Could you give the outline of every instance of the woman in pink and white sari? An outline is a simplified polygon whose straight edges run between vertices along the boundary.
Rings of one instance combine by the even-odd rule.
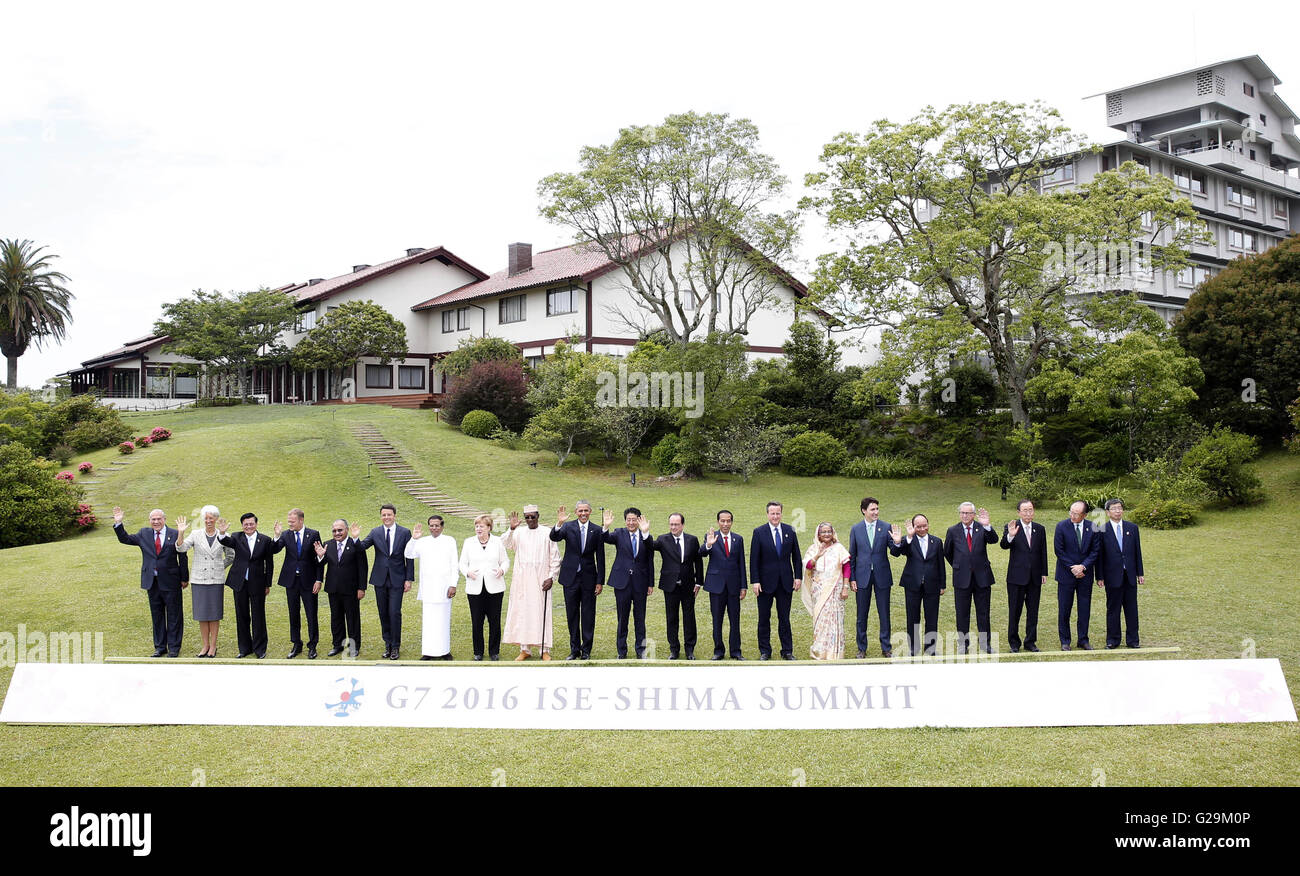
[[[845,639],[844,629],[845,603],[849,592],[850,554],[838,540],[833,525],[824,521],[817,528],[817,539],[805,552],[804,563],[807,572],[800,592],[805,606],[813,619],[813,642],[809,651],[813,659],[822,660],[843,659]]]

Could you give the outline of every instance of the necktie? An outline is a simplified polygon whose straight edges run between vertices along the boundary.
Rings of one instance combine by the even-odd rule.
[[[387,537],[388,553],[391,557],[393,550],[393,531],[391,527],[387,529]]]
[[[302,553],[302,539],[301,530],[296,532],[297,551],[297,555],[299,559],[301,559]]]
[[[724,536],[724,554],[729,557],[729,536]]]
[[[681,562],[684,562],[684,554],[683,545],[680,535],[676,540],[679,551],[679,557]]]
[[[1078,541],[1078,545],[1081,549],[1082,543],[1082,528],[1081,523],[1076,523],[1076,536]]]
[[[635,560],[638,554],[638,548],[639,536],[633,535],[632,538],[632,555]]]
[[[156,555],[160,555],[162,546],[161,533],[156,531],[155,536],[155,549]]]
[[[1123,543],[1122,534],[1122,529],[1120,524],[1115,524],[1114,527],[1116,539],[1122,554],[1122,547]]]
[[[1023,527],[1025,534],[1027,545],[1030,545],[1031,541],[1031,527],[1027,525]]]
[[[966,528],[966,538],[968,546],[968,552],[973,552],[973,543],[971,535],[971,529],[968,525]]]
[[[579,528],[580,532],[580,553],[585,552],[586,530],[586,525],[581,523]]]
[[[874,535],[875,529],[874,525],[868,525],[866,530],[869,544],[869,547],[874,548]]]
[[[780,532],[779,527],[773,527],[773,536],[774,544],[779,553],[781,547],[781,543]]]
[[[337,544],[337,557],[340,562],[343,556],[344,546],[344,542],[340,540]]]

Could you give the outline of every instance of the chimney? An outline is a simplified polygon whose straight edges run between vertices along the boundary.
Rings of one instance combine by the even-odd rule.
[[[530,243],[513,243],[508,246],[508,276],[512,276],[532,269],[532,248]]]
[[[323,278],[313,278],[308,280],[308,286],[313,286],[323,282]]]
[[[416,255],[425,251],[425,248],[421,247],[416,247],[412,248],[407,248],[406,253],[407,257]]]
[[[372,266],[368,264],[359,264],[352,267],[352,272],[359,272],[363,270],[367,269]]]

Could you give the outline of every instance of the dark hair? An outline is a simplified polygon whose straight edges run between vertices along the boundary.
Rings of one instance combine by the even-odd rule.
[[[390,503],[385,503],[379,507],[380,512],[387,509],[392,511],[396,515],[397,511],[396,507]]]
[[[434,519],[438,520],[440,524],[445,523],[444,518],[440,515],[435,514],[429,516],[426,522],[430,525]]]
[[[734,515],[728,510],[724,509],[717,512],[716,520],[720,521],[721,515],[726,514],[734,521]]]
[[[241,525],[246,519],[252,518],[257,523],[257,517],[253,512],[248,512],[241,515],[240,520]]]
[[[1113,505],[1119,505],[1122,509],[1124,504],[1122,500],[1118,498],[1112,498],[1105,501],[1104,506],[1104,510],[1109,511]]]
[[[879,506],[878,500],[873,497],[867,497],[862,499],[860,507],[860,511],[866,511],[871,504],[875,504]]]
[[[627,507],[623,513],[625,519],[628,514],[634,514],[640,517],[641,515],[641,511],[634,507]]]
[[[766,506],[765,510],[775,506],[783,510],[783,506],[782,503],[775,501],[769,501]]]
[[[674,515],[681,519],[681,523],[684,525],[685,520],[683,515],[679,512],[672,512],[669,516],[669,523],[671,523],[671,519]]]
[[[1025,498],[1020,500],[1017,504],[1017,511],[1020,511],[1024,504],[1029,503],[1032,507],[1034,504],[1031,499]]]
[[[915,522],[918,517],[926,519],[928,524],[928,517],[922,513],[918,513],[913,515],[910,521],[914,527],[915,526]]]

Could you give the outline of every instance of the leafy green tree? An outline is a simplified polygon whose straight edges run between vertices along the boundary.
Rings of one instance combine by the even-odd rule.
[[[34,247],[31,240],[0,239],[0,350],[7,362],[7,387],[11,392],[17,389],[17,361],[34,342],[39,348],[46,339],[61,341],[71,320],[70,303],[73,297],[64,284],[68,282],[68,276],[51,268],[51,263],[57,256],[44,253],[45,247]]]
[[[587,449],[601,434],[596,405],[599,373],[616,369],[613,361],[605,356],[578,351],[569,343],[561,341],[556,344],[554,353],[535,369],[526,396],[530,406],[535,412],[521,436],[528,446],[557,453],[557,464],[562,466],[572,453],[578,453],[585,464]]]
[[[1203,377],[1199,364],[1171,340],[1165,341],[1144,332],[1133,332],[1104,347],[1085,360],[1075,362],[1076,370],[1069,370],[1057,360],[1047,360],[1030,385],[1030,395],[1068,398],[1070,410],[1110,422],[1127,443],[1128,470],[1132,471],[1136,462],[1135,447],[1140,434],[1156,421],[1181,414],[1197,397],[1194,387],[1201,385]]]
[[[1258,255],[1233,260],[1221,272],[1203,283],[1191,296],[1174,325],[1174,332],[1185,349],[1198,359],[1207,378],[1199,406],[1208,421],[1221,420],[1237,429],[1275,441],[1287,433],[1287,407],[1300,381],[1300,236],[1292,236]]]
[[[714,470],[739,474],[746,484],[759,469],[776,461],[780,455],[782,447],[791,436],[792,428],[787,426],[762,426],[751,420],[738,420],[710,431],[705,435],[703,456],[708,466]]]
[[[775,208],[789,183],[772,157],[759,151],[759,131],[751,121],[720,114],[686,113],[668,116],[661,125],[624,128],[612,144],[582,148],[578,173],[554,173],[538,183],[542,217],[571,230],[579,243],[593,247],[618,267],[635,307],[611,314],[644,336],[657,329],[665,332],[671,343],[682,344],[716,333],[746,335],[751,317],[771,301],[776,284],[789,281],[776,266],[790,257],[798,235],[798,213]]]
[[[443,373],[452,376],[460,376],[466,373],[476,364],[487,361],[523,362],[521,350],[514,344],[504,339],[490,336],[461,339],[456,350],[446,356],[441,363]]]
[[[246,396],[248,368],[261,364],[287,361],[288,352],[279,339],[280,335],[294,323],[297,313],[294,303],[285,293],[263,288],[227,296],[214,291],[195,290],[192,297],[165,304],[162,317],[154,323],[154,333],[171,336],[163,349],[196,359],[214,373],[235,377],[239,396]]]
[[[1206,235],[1190,202],[1178,196],[1171,179],[1151,175],[1132,161],[1067,191],[1048,184],[1054,171],[1078,153],[1094,150],[1059,122],[1059,113],[1044,106],[998,102],[927,109],[905,124],[879,121],[865,134],[842,133],[823,148],[820,171],[806,177],[815,194],[804,201],[847,237],[845,249],[820,258],[811,301],[838,319],[843,329],[881,328],[884,359],[874,370],[884,375],[877,388],[899,385],[918,368],[933,372],[950,357],[987,356],[1008,399],[1016,427],[1029,424],[1025,387],[1045,362],[1065,352],[1083,350],[1133,328],[1156,325],[1158,318],[1131,294],[1093,295],[1128,288],[1148,263],[1154,270],[1172,270],[1187,264],[1187,246]]]
[[[52,463],[34,458],[30,450],[22,444],[10,443],[0,447],[0,518],[6,522],[0,529],[0,549],[55,540],[65,533],[76,517],[81,496],[81,488],[72,483],[55,479],[56,466]]]
[[[363,356],[378,358],[384,366],[396,359],[404,359],[408,353],[405,325],[371,300],[354,300],[343,303],[327,313],[293,349],[290,360],[296,370],[326,369],[336,373],[351,367]]]

